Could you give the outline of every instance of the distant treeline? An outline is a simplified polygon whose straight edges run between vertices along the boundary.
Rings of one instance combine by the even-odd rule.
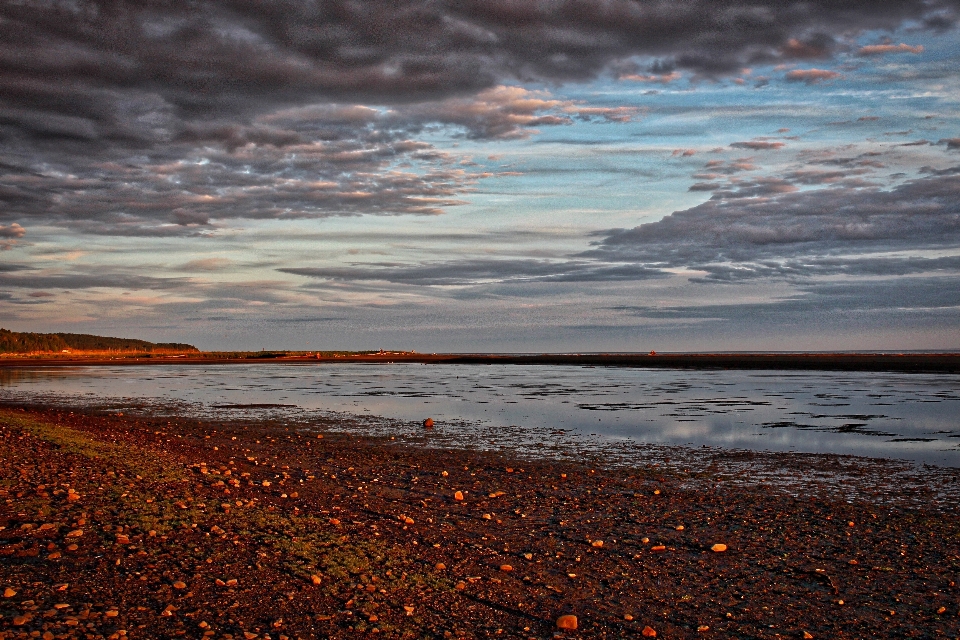
[[[57,333],[47,334],[43,333],[15,332],[0,328],[0,353],[61,352],[65,350],[88,351],[149,352],[160,351],[199,352],[197,348],[189,344],[173,343],[153,343],[142,340],[107,337],[85,334]]]

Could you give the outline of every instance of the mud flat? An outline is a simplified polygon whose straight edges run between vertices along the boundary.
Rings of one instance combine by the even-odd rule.
[[[549,638],[555,637],[774,638],[956,637],[960,628],[960,512],[956,498],[960,471],[929,466],[906,472],[899,463],[848,457],[689,450],[681,460],[646,460],[631,466],[526,458],[504,453],[425,446],[429,431],[407,439],[351,436],[333,419],[306,427],[273,420],[199,420],[179,416],[9,405],[0,408],[0,633],[5,638],[170,638],[462,637]],[[557,629],[558,618],[576,615],[577,631]],[[804,479],[835,476],[842,469],[840,482],[804,484]],[[891,486],[892,471],[915,479]]]
[[[335,355],[297,354],[287,355],[268,353],[236,357],[210,352],[200,354],[120,356],[111,358],[95,356],[74,356],[62,357],[58,354],[30,357],[17,356],[0,359],[0,367],[10,368],[43,366],[110,365],[260,364],[267,363],[372,363],[477,364],[566,365],[625,367],[710,369],[749,369],[843,371],[886,371],[944,373],[960,373],[960,353],[676,353],[512,354],[421,354],[414,352],[394,352]]]

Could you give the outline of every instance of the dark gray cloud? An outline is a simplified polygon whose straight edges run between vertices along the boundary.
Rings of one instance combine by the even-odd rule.
[[[21,269],[6,271],[0,268],[0,287],[23,289],[54,289],[69,290],[99,288],[112,288],[136,290],[172,290],[184,288],[190,284],[190,280],[185,278],[163,278],[121,273],[104,273],[60,272],[52,273],[35,269]]]
[[[129,235],[178,235],[200,233],[223,220],[371,214],[434,214],[458,203],[478,177],[449,165],[450,159],[412,137],[433,127],[452,127],[473,138],[521,138],[538,127],[564,125],[578,119],[621,122],[637,116],[636,110],[556,101],[545,95],[513,97],[496,88],[502,83],[579,81],[605,74],[671,77],[680,69],[707,76],[729,73],[751,63],[826,58],[854,33],[915,24],[941,30],[955,23],[960,7],[955,0],[859,0],[788,3],[771,0],[665,2],[661,0],[555,0],[541,4],[510,0],[282,1],[267,3],[240,0],[182,3],[155,0],[26,0],[0,3],[0,223],[4,227],[54,224],[89,233]],[[385,107],[380,110],[354,106],[357,101]]]
[[[711,200],[687,210],[675,212],[656,222],[607,233],[586,256],[607,260],[621,260],[658,268],[692,268],[707,271],[711,279],[732,280],[773,275],[811,275],[826,273],[901,273],[957,267],[954,257],[931,260],[895,255],[873,259],[867,254],[940,250],[954,251],[960,244],[960,175],[953,172],[917,179],[888,191],[876,186],[852,189],[845,186],[801,191],[784,188],[778,193],[780,182],[769,178],[769,189],[763,190],[764,181],[748,181],[745,193],[717,191]]]
[[[864,328],[885,325],[894,327],[906,321],[915,326],[929,324],[957,326],[956,308],[960,305],[960,277],[953,275],[911,279],[907,287],[901,278],[862,279],[839,282],[818,282],[801,284],[796,292],[780,298],[761,302],[732,301],[726,304],[709,303],[692,306],[648,306],[640,304],[614,306],[609,309],[639,317],[653,319],[674,319],[679,321],[710,320],[734,323],[760,328],[765,325],[781,331],[790,325],[806,328],[829,325],[833,328],[849,324],[855,317],[857,325]]]
[[[663,270],[633,264],[603,263],[591,260],[568,260],[558,261],[519,259],[476,259],[451,262],[416,264],[379,264],[324,268],[282,268],[277,271],[318,279],[338,281],[378,281],[396,284],[428,286],[432,285],[463,286],[492,283],[517,282],[589,282],[650,279],[665,276]]]

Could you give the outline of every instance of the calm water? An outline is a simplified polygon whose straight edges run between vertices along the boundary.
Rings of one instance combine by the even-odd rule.
[[[173,403],[195,412],[231,415],[256,411],[306,414],[350,413],[388,418],[395,428],[409,430],[413,423],[433,416],[439,433],[445,429],[482,438],[494,427],[536,438],[545,433],[564,433],[613,442],[631,441],[669,445],[704,445],[741,449],[856,454],[960,467],[960,376],[940,374],[752,371],[712,371],[556,366],[380,364],[267,364],[259,365],[100,367],[0,370],[0,400],[42,399],[100,405],[105,401]],[[241,405],[286,405],[259,408]]]

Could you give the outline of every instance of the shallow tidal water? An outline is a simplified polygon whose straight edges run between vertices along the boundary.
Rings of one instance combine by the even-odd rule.
[[[684,370],[567,366],[292,363],[286,364],[137,366],[0,369],[0,400],[48,402],[117,408],[172,407],[195,415],[225,419],[256,414],[302,421],[311,416],[360,415],[371,419],[350,421],[354,429],[381,434],[409,430],[428,416],[435,420],[437,438],[531,448],[557,437],[590,440],[595,451],[625,443],[767,451],[849,454],[960,468],[960,375],[857,372]]]

